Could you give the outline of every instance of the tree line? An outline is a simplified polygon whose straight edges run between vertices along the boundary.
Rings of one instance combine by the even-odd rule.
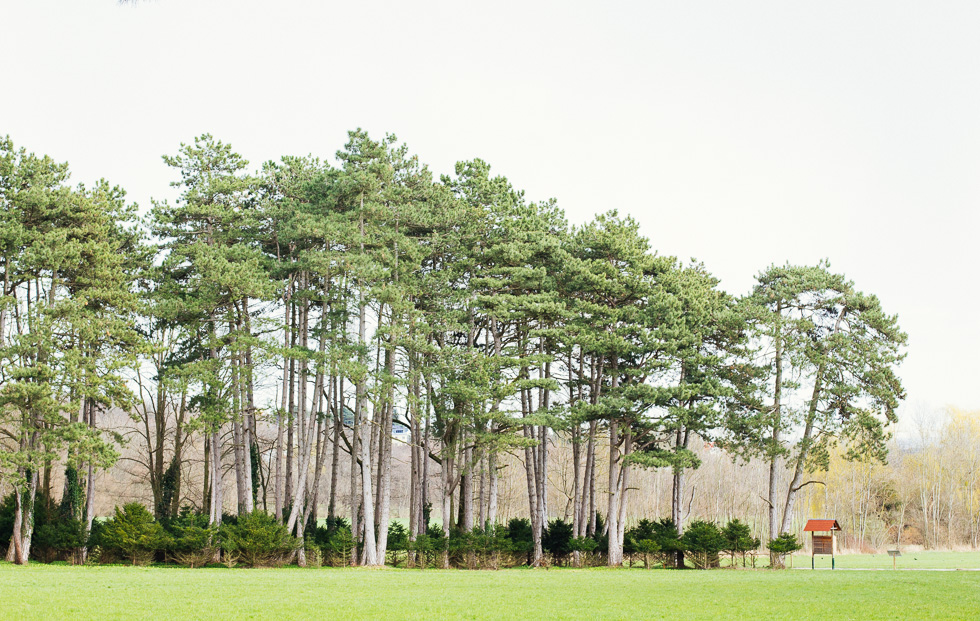
[[[771,265],[759,274],[753,291],[741,298],[727,294],[704,265],[658,254],[630,217],[611,210],[571,226],[554,200],[532,201],[480,159],[462,162],[438,179],[392,135],[376,140],[356,129],[331,163],[315,157],[284,157],[255,169],[227,144],[203,134],[162,159],[174,172],[175,201],[155,201],[142,217],[121,188],[102,180],[90,187],[69,185],[68,166],[0,140],[0,447],[0,479],[13,493],[8,561],[28,562],[39,499],[89,534],[93,531],[96,474],[117,462],[121,437],[104,422],[116,411],[129,415],[141,438],[140,456],[157,521],[176,519],[185,507],[219,530],[227,515],[269,514],[298,540],[297,562],[306,564],[303,537],[323,519],[346,518],[356,546],[351,561],[369,566],[385,563],[392,512],[393,442],[407,442],[409,478],[406,540],[416,542],[436,520],[444,536],[493,529],[498,523],[498,480],[504,457],[517,455],[524,474],[532,564],[541,564],[549,518],[549,471],[555,439],[569,442],[572,462],[571,538],[603,536],[606,563],[622,565],[634,471],[663,468],[672,473],[672,522],[680,537],[685,529],[686,476],[702,462],[691,443],[711,441],[737,457],[768,463],[767,522],[771,540],[790,530],[799,495],[839,449],[851,460],[885,461],[889,426],[904,392],[896,371],[907,341],[894,316],[825,262],[813,266]],[[191,496],[186,481],[194,458],[204,463],[199,495]]]

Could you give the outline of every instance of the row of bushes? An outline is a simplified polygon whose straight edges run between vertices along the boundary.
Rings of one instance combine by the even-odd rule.
[[[298,541],[272,516],[259,512],[241,516],[225,515],[221,529],[208,525],[208,516],[184,508],[177,517],[160,524],[141,503],[131,503],[117,509],[110,519],[93,521],[91,532],[86,533],[85,522],[60,511],[60,506],[48,511],[49,504],[40,495],[35,506],[35,530],[32,542],[32,557],[44,561],[66,560],[77,563],[81,561],[81,550],[88,549],[88,562],[114,562],[123,561],[138,564],[159,560],[169,560],[183,565],[198,566],[220,559],[229,564],[240,563],[249,566],[273,565],[282,563],[297,549]],[[5,551],[12,533],[15,500],[12,495],[0,501],[0,546]]]
[[[142,504],[132,503],[116,509],[113,518],[96,522],[86,538],[84,524],[75,519],[42,520],[33,540],[38,557],[48,561],[60,558],[79,562],[79,551],[87,546],[90,562],[132,562],[169,561],[193,567],[219,561],[232,565],[261,566],[278,565],[288,561],[301,545],[273,516],[260,512],[239,516],[225,516],[221,528],[208,525],[208,517],[185,508],[175,517],[160,524]],[[390,523],[388,533],[388,564],[424,567],[448,562],[453,566],[473,569],[530,564],[534,555],[531,521],[517,517],[504,524],[467,531],[453,530],[447,539],[440,528],[432,526],[411,542],[406,528],[398,522]],[[733,566],[740,560],[744,567],[761,545],[748,526],[736,519],[721,527],[711,522],[693,521],[680,537],[672,520],[643,520],[625,532],[624,551],[630,565],[640,560],[645,567],[685,567],[685,559],[697,568],[719,567],[721,554],[727,554]],[[574,538],[572,525],[558,518],[547,523],[541,543],[551,565],[568,565],[576,562],[579,566],[604,564],[607,546],[601,515],[597,515],[596,535]],[[311,524],[305,535],[305,551],[308,564],[349,565],[360,549],[345,518],[330,518],[322,525]],[[781,556],[800,548],[794,536],[786,535],[769,543],[771,550]],[[0,505],[0,539],[3,535],[6,505]]]
[[[300,544],[274,518],[260,512],[235,518],[230,515],[220,529],[207,526],[205,517],[186,510],[165,529],[154,522],[148,511],[137,503],[117,510],[115,517],[93,530],[93,541],[104,550],[120,552],[135,564],[165,550],[170,559],[181,564],[199,566],[218,558],[218,551],[226,564],[242,563],[248,566],[275,565],[285,562]],[[454,566],[475,569],[532,563],[533,558],[532,524],[526,519],[516,518],[506,524],[468,531],[454,530],[447,539],[440,528],[431,526],[412,542],[403,524],[392,522],[388,530],[388,562],[393,565],[427,567],[446,559]],[[631,565],[639,557],[645,566],[684,567],[684,557],[696,568],[718,567],[721,553],[727,554],[733,566],[740,560],[743,566],[760,546],[747,525],[736,519],[721,527],[710,522],[694,521],[680,537],[672,520],[642,520],[626,533],[624,551]],[[317,567],[323,563],[345,567],[358,552],[358,544],[344,518],[330,518],[321,526],[313,526],[306,531],[306,554],[308,563]],[[572,525],[556,518],[549,523],[543,534],[542,545],[554,565],[569,565],[576,557],[579,565],[604,563],[605,536],[573,537]],[[770,549],[780,555],[799,549],[799,544],[791,534],[770,542]]]
[[[197,567],[220,560],[229,565],[242,564],[251,567],[283,564],[298,547],[298,541],[272,516],[259,512],[228,518],[220,527],[208,525],[208,516],[185,510],[164,525],[155,520],[153,515],[140,503],[130,503],[121,508],[117,507],[113,518],[94,523],[87,544],[93,562],[112,562],[124,560],[133,564],[144,564],[157,559],[167,559],[182,565]],[[64,541],[66,551],[77,546],[78,541],[69,538]]]
[[[760,547],[760,539],[752,537],[750,527],[735,518],[721,528],[712,522],[694,521],[679,536],[675,523],[669,519],[654,521],[643,519],[625,532],[624,553],[630,566],[639,560],[647,567],[686,567],[685,558],[696,568],[718,567],[721,553],[727,554],[733,567],[739,560],[744,567],[750,557],[755,565],[755,553]],[[477,529],[470,533],[453,531],[447,541],[441,531],[430,531],[415,542],[415,551],[432,554],[448,551],[451,564],[457,566],[497,568],[501,562],[516,565],[533,562],[533,539],[530,521],[523,518],[512,519],[505,527]],[[560,519],[550,521],[543,533],[542,546],[553,565],[570,565],[576,560],[579,566],[605,564],[605,554],[608,547],[607,536],[602,534],[603,527],[601,515],[597,515],[596,535],[574,538],[572,525]],[[778,558],[801,548],[794,535],[784,535],[768,544]]]

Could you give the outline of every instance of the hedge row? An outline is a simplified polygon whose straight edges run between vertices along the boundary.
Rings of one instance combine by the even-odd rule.
[[[219,562],[229,565],[276,566],[296,560],[301,547],[308,565],[349,565],[358,552],[358,545],[345,518],[331,518],[306,530],[303,544],[273,517],[260,511],[240,516],[225,515],[221,528],[209,525],[207,516],[184,508],[177,517],[160,522],[140,503],[131,503],[116,509],[111,519],[95,522],[87,538],[83,522],[69,518],[43,521],[33,539],[38,558],[49,561],[61,559],[80,563],[82,548],[90,550],[86,562],[170,562],[193,567]],[[454,529],[447,538],[440,528],[431,526],[412,542],[403,524],[393,521],[388,528],[388,564],[423,568],[447,564],[474,569],[530,564],[535,560],[531,522],[521,517],[502,525],[492,525],[469,532]],[[719,566],[722,553],[729,557],[731,565],[753,563],[760,544],[747,525],[735,519],[720,527],[712,522],[693,521],[680,536],[671,519],[651,520],[643,519],[625,532],[624,551],[630,565],[641,561],[645,567],[692,567],[704,569]],[[596,535],[574,538],[572,525],[558,518],[549,522],[542,536],[543,562],[556,565],[602,565],[607,544],[601,515],[596,516]],[[769,548],[779,556],[799,550],[799,543],[793,535],[785,535],[771,542]],[[10,538],[6,523],[10,507],[6,501],[0,505],[0,542]]]

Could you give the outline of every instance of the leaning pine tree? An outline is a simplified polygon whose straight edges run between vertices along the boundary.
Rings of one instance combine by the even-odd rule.
[[[899,329],[896,316],[885,314],[877,297],[859,292],[842,275],[831,273],[826,262],[813,267],[773,266],[759,275],[757,285],[748,300],[750,328],[761,351],[765,351],[761,370],[763,374],[756,397],[747,403],[755,413],[730,420],[734,448],[759,454],[769,462],[769,484],[768,493],[770,540],[792,529],[796,497],[803,487],[820,481],[805,478],[805,473],[826,467],[831,448],[840,443],[846,445],[848,458],[884,460],[886,455],[887,425],[897,420],[895,411],[905,392],[894,370],[904,357],[905,334]],[[785,460],[789,460],[791,478],[781,497],[779,476]]]

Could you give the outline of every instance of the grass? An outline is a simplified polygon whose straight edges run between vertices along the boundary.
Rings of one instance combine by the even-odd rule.
[[[971,552],[903,551],[901,556],[896,559],[895,565],[897,569],[907,570],[912,569],[980,569],[980,552]],[[836,568],[853,569],[892,569],[893,565],[892,559],[886,552],[876,554],[848,554],[836,556],[835,563]],[[810,568],[811,560],[810,555],[794,554],[794,567]],[[831,568],[831,556],[816,556],[814,565],[818,568]]]
[[[169,567],[136,568],[123,566],[77,567],[34,564],[23,568],[0,562],[0,617],[22,619],[65,618],[74,619],[185,618],[205,619],[314,618],[457,618],[480,619],[529,618],[599,619],[648,618],[695,619],[713,618],[974,619],[980,616],[980,572],[830,572],[739,570],[694,571],[575,569],[479,571],[324,569],[289,568],[269,570],[210,568],[193,570]]]
[[[896,568],[902,570],[969,569],[980,569],[980,551],[903,551],[896,561]],[[836,554],[835,567],[839,569],[893,569],[892,559],[885,551],[877,554]],[[794,569],[811,569],[811,555],[801,552],[793,555],[792,564]],[[814,566],[818,569],[831,569],[831,556],[815,556]],[[756,560],[756,567],[768,567],[768,554],[760,552]],[[729,563],[727,556],[722,555],[722,565],[726,567]]]

